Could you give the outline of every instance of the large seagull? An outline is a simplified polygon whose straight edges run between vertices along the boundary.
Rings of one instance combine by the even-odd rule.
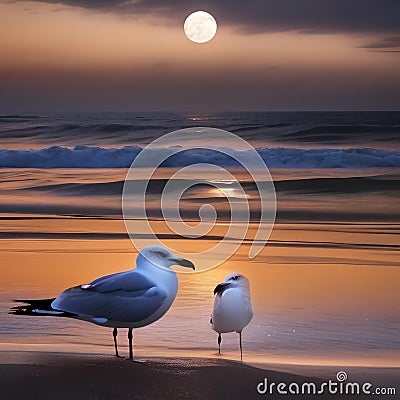
[[[136,261],[136,268],[131,270],[101,277],[87,284],[84,284],[67,289],[56,298],[39,300],[15,300],[28,304],[14,307],[9,313],[19,315],[65,317],[86,321],[99,325],[113,328],[115,355],[119,357],[117,342],[118,328],[128,328],[129,350],[129,358],[133,360],[133,329],[148,325],[160,319],[170,308],[176,296],[178,288],[178,280],[175,272],[170,267],[174,265],[180,265],[194,270],[195,266],[191,261],[177,257],[163,246],[150,246],[140,251]]]

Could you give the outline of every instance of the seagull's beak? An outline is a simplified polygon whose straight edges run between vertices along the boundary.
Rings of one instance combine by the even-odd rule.
[[[184,267],[190,268],[194,270],[195,270],[195,265],[189,260],[181,258],[175,258],[171,260],[178,265],[180,265]]]
[[[218,294],[222,295],[222,294],[230,285],[230,283],[219,283],[214,289],[214,295]]]

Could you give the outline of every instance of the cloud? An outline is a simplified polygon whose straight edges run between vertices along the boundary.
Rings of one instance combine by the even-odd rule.
[[[400,53],[400,36],[388,36],[376,41],[369,43],[361,47],[368,49],[374,50],[380,52]]]
[[[42,2],[67,5],[116,12],[128,12],[134,14],[150,14],[157,15],[181,22],[184,17],[194,10],[202,9],[213,13],[220,22],[238,27],[248,33],[276,32],[287,31],[300,31],[306,33],[371,33],[394,34],[400,32],[400,1],[396,0],[265,0],[253,0],[249,2],[238,0],[126,0],[42,0]]]

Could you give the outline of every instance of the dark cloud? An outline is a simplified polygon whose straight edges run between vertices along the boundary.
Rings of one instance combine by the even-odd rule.
[[[201,9],[212,12],[220,23],[234,25],[249,33],[296,30],[308,33],[378,33],[387,34],[400,32],[400,0],[254,0],[247,2],[240,0],[135,0],[42,0],[42,2],[67,5],[118,12],[122,11],[141,14],[158,14],[180,22],[187,15],[192,11]]]
[[[396,53],[400,52],[400,36],[389,36],[365,45],[363,48],[369,49],[377,51],[384,52]]]

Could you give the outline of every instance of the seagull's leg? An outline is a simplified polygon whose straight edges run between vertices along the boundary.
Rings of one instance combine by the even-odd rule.
[[[132,328],[129,328],[128,331],[129,347],[129,359],[132,360],[133,360],[133,345],[132,341],[133,339],[133,335]]]
[[[114,328],[113,331],[113,335],[115,350],[115,356],[119,358],[123,358],[119,355],[118,351],[117,342],[117,337],[118,333],[117,328]]]
[[[241,361],[243,361],[242,346],[242,332],[240,331],[241,332],[237,332],[239,333],[239,337],[240,349]]]
[[[220,356],[221,352],[221,348],[220,350],[221,342],[221,335],[219,332],[218,340],[219,354]]]

